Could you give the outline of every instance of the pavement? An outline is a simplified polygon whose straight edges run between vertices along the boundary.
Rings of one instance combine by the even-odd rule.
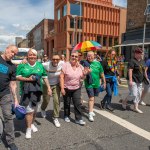
[[[39,130],[37,133],[33,133],[30,140],[25,140],[25,121],[19,121],[14,118],[15,126],[15,134],[16,138],[15,141],[18,146],[20,150],[150,150],[150,123],[149,119],[150,113],[150,103],[149,98],[150,94],[147,95],[144,101],[147,103],[147,106],[140,106],[140,109],[145,113],[139,114],[129,109],[132,105],[132,101],[129,102],[127,110],[123,110],[119,101],[127,96],[128,92],[127,84],[122,84],[119,88],[119,96],[115,97],[113,95],[112,105],[115,109],[114,113],[104,110],[100,110],[99,105],[100,102],[104,96],[105,92],[100,93],[99,97],[96,98],[95,102],[94,111],[96,114],[94,122],[88,122],[88,98],[86,92],[84,88],[82,88],[82,96],[84,100],[84,104],[86,108],[83,112],[83,118],[86,122],[86,126],[82,126],[75,124],[74,117],[74,112],[72,104],[71,107],[71,122],[69,123],[64,122],[63,115],[63,101],[60,106],[61,109],[60,114],[60,118],[59,120],[61,124],[61,128],[56,128],[53,123],[52,116],[53,103],[52,100],[47,108],[47,116],[45,119],[41,117],[40,110],[37,114],[35,124]],[[5,147],[2,143],[0,146],[0,150],[5,150]]]

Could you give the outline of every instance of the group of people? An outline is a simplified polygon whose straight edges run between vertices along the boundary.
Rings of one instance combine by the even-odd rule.
[[[96,60],[94,52],[90,51],[88,52],[85,61],[82,57],[82,53],[75,51],[72,52],[69,61],[65,61],[65,59],[61,59],[59,55],[53,55],[50,62],[47,58],[42,62],[37,62],[37,51],[33,49],[28,50],[27,59],[17,66],[11,63],[11,59],[16,55],[18,51],[17,47],[13,45],[9,45],[4,52],[0,57],[0,85],[1,83],[0,92],[0,106],[1,106],[4,119],[5,127],[4,131],[5,131],[6,140],[8,144],[8,147],[12,150],[18,150],[18,149],[14,142],[14,134],[13,119],[11,111],[12,100],[16,108],[20,104],[26,108],[26,117],[25,117],[27,129],[26,130],[26,139],[30,139],[33,131],[33,133],[38,131],[38,129],[34,123],[38,106],[40,102],[42,95],[43,99],[41,106],[41,114],[44,119],[46,116],[46,109],[49,103],[51,95],[53,98],[53,122],[56,127],[60,127],[61,125],[59,121],[60,103],[60,93],[63,97],[64,107],[64,121],[70,123],[70,107],[71,101],[73,102],[75,118],[75,123],[83,126],[87,123],[83,120],[82,113],[82,108],[81,110],[83,104],[82,99],[81,88],[83,84],[83,80],[89,98],[88,105],[88,118],[90,122],[94,121],[95,114],[93,111],[95,97],[99,95],[100,87],[106,90],[106,94],[103,99],[100,103],[101,109],[106,109],[110,111],[114,110],[111,105],[112,97],[112,93],[116,96],[118,95],[118,82],[121,83],[119,76],[117,63],[117,59],[115,50],[110,50],[106,55],[103,61],[100,62]],[[141,57],[142,51],[141,47],[134,50],[134,57],[129,63],[129,74],[128,76],[130,92],[129,96],[133,95],[132,96],[134,104],[134,110],[139,113],[143,112],[138,108],[138,104],[141,103],[141,95],[142,81],[147,85],[149,84],[148,76],[146,75],[146,71]],[[20,81],[20,99],[19,102],[17,98],[16,87],[16,80]],[[122,107],[126,109],[128,97],[122,101]],[[149,86],[145,86],[147,90]]]

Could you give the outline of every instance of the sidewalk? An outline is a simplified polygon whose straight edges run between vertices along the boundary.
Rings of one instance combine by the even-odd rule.
[[[119,84],[119,86],[128,87],[127,83],[127,79],[125,78],[121,78],[120,81],[121,79],[121,84]]]

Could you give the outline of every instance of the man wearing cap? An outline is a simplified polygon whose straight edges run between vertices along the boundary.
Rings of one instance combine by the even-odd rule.
[[[133,99],[134,104],[134,108],[133,110],[138,113],[144,113],[137,107],[139,107],[139,103],[141,98],[142,86],[142,82],[148,83],[147,82],[147,80],[145,74],[144,61],[142,60],[142,56],[143,52],[142,48],[137,47],[134,51],[134,58],[131,59],[128,64],[128,73],[127,77],[129,90],[129,94],[126,99],[122,101],[122,105],[123,109],[126,109],[128,99],[131,98]]]
[[[0,57],[0,95],[0,104],[2,111],[4,119],[4,130],[7,143],[10,150],[18,150],[18,149],[14,142],[14,137],[15,139],[14,132],[14,127],[12,114],[11,112],[12,100],[14,100],[14,102],[15,108],[18,104],[18,101],[16,91],[16,86],[17,88],[16,81],[16,67],[15,65],[11,63],[11,59],[18,53],[18,48],[14,45],[9,45],[5,50],[3,54]]]

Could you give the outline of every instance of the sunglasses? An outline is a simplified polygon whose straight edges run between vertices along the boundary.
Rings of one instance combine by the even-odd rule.
[[[76,58],[78,58],[78,56],[72,55],[71,56],[71,57]]]
[[[54,59],[56,58],[52,59],[53,60],[59,61],[61,59]]]
[[[77,56],[81,56],[83,55],[79,55]]]

